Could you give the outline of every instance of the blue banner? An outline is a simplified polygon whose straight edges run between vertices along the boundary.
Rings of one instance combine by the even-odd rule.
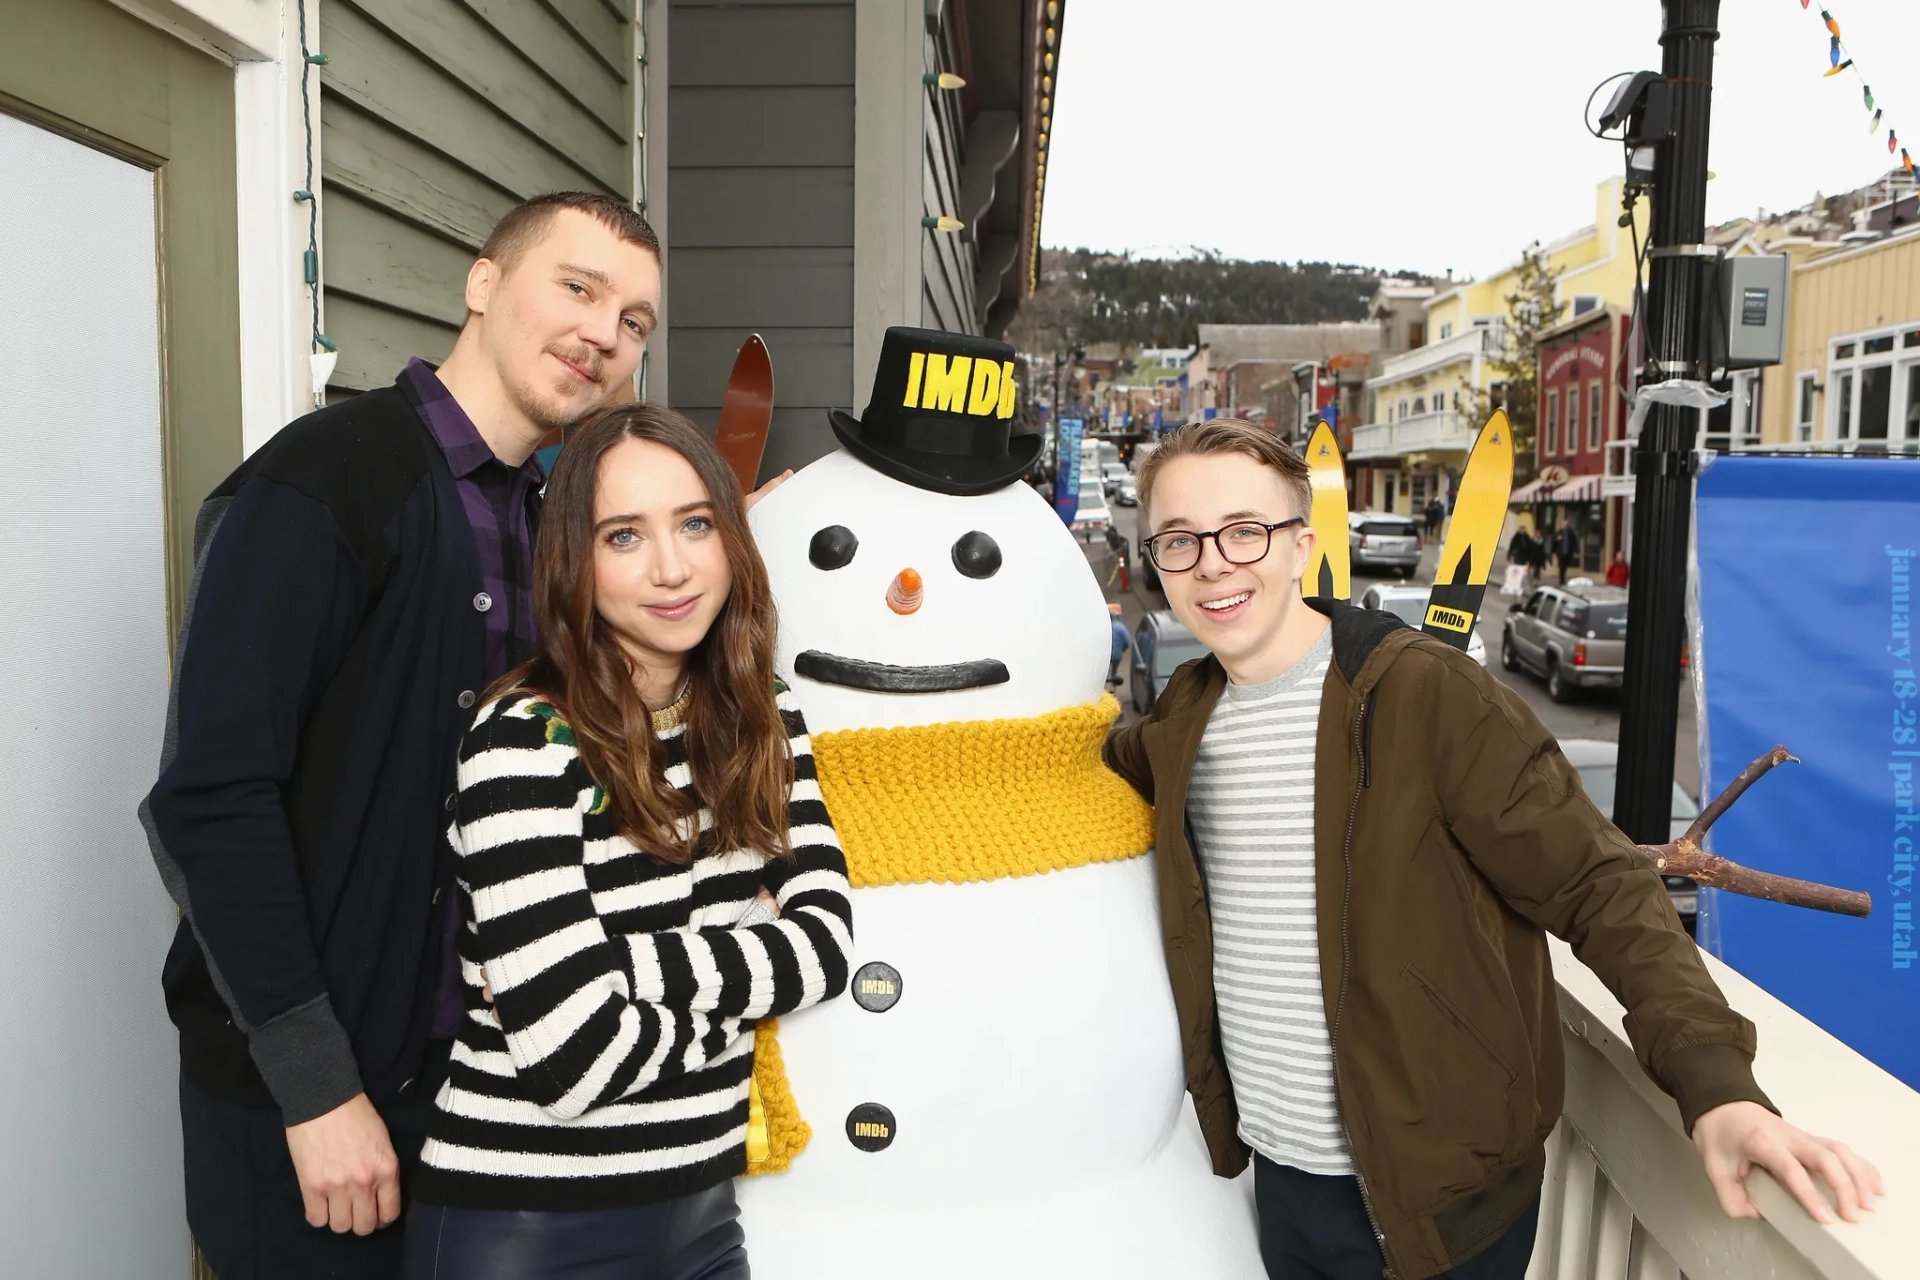
[[[1712,851],[1754,868],[1871,892],[1874,910],[1867,920],[1830,915],[1721,892],[1702,891],[1699,927],[1701,944],[1909,1085],[1920,1088],[1920,953],[1914,933],[1914,872],[1920,824],[1914,789],[1920,766],[1920,680],[1913,633],[1912,582],[1920,561],[1920,463],[1896,459],[1735,457],[1717,458],[1698,480],[1696,499],[1700,632],[1697,651],[1706,698],[1702,795],[1712,797],[1756,757],[1782,743],[1802,761],[1772,770],[1718,821],[1709,839]]]
[[[1054,504],[1064,523],[1071,525],[1078,511],[1081,446],[1084,433],[1084,422],[1080,417],[1062,417],[1058,421],[1055,497]]]

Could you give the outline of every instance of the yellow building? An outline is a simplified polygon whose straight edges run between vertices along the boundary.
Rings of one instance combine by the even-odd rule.
[[[1878,238],[1819,243],[1798,254],[1791,279],[1786,356],[1783,365],[1736,376],[1732,446],[1797,447],[1816,450],[1920,452],[1920,225],[1909,224]]]
[[[1379,376],[1369,380],[1367,421],[1355,428],[1350,459],[1355,469],[1355,503],[1358,508],[1412,513],[1434,496],[1450,493],[1478,430],[1469,392],[1489,392],[1500,378],[1494,364],[1506,351],[1507,296],[1515,290],[1522,265],[1518,261],[1486,279],[1443,285],[1425,304],[1424,344],[1384,362]],[[1594,223],[1545,247],[1566,319],[1609,305],[1630,309],[1636,275],[1629,229],[1619,226],[1623,180],[1614,177],[1596,187]],[[1635,210],[1642,244],[1647,235],[1647,203],[1641,199]]]

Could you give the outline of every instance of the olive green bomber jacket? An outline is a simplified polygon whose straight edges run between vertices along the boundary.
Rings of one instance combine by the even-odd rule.
[[[1564,1100],[1562,1047],[1545,933],[1562,936],[1628,1009],[1627,1029],[1643,1069],[1678,1101],[1687,1128],[1711,1107],[1742,1099],[1772,1107],[1752,1078],[1753,1026],[1728,1007],[1676,916],[1659,875],[1589,800],[1551,736],[1517,695],[1458,651],[1379,612],[1313,599],[1333,621],[1333,650],[1317,728],[1314,820],[1318,941],[1340,1111],[1391,1277],[1418,1280],[1455,1266],[1498,1238],[1530,1206],[1544,1171],[1544,1144]],[[1211,655],[1178,670],[1148,717],[1114,732],[1106,761],[1156,807],[1157,862],[1167,963],[1179,1016],[1190,1091],[1218,1173],[1231,1177],[1247,1163],[1215,1022],[1211,927],[1205,883],[1186,821],[1186,789],[1203,732],[1227,676]]]

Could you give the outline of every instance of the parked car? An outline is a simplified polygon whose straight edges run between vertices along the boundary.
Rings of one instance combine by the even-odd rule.
[[[1380,584],[1369,588],[1360,599],[1360,607],[1391,612],[1416,630],[1423,627],[1431,593],[1430,586],[1410,584]],[[1466,652],[1469,658],[1485,668],[1487,661],[1485,643],[1476,629],[1470,636]]]
[[[1383,569],[1393,571],[1404,579],[1418,566],[1423,548],[1419,526],[1409,517],[1371,512],[1354,512],[1349,514],[1349,560],[1354,569]]]
[[[1136,482],[1132,476],[1128,475],[1121,479],[1115,487],[1112,496],[1112,501],[1119,506],[1132,508],[1138,505]]]
[[[1619,588],[1588,586],[1537,587],[1526,600],[1514,603],[1503,627],[1502,665],[1507,671],[1530,670],[1545,679],[1549,696],[1554,702],[1570,702],[1582,688],[1619,689],[1622,680],[1628,617],[1627,594]]]
[[[1120,483],[1131,478],[1124,464],[1116,459],[1102,464],[1102,481],[1106,494],[1110,497],[1114,495]]]
[[[1586,739],[1561,739],[1559,745],[1570,763],[1579,774],[1587,796],[1601,813],[1611,817],[1615,798],[1617,743]],[[1697,916],[1697,884],[1684,876],[1662,876],[1676,909],[1689,931],[1693,930]],[[1698,815],[1697,802],[1676,782],[1673,789],[1673,805],[1670,820],[1670,838],[1676,839],[1684,833]]]
[[[1209,651],[1176,617],[1171,610],[1158,610],[1145,614],[1134,636],[1131,654],[1131,696],[1134,709],[1143,715],[1150,711],[1172,674],[1185,662],[1206,655]]]
[[[1084,475],[1080,483],[1077,512],[1070,526],[1072,531],[1090,541],[1103,537],[1112,523],[1112,512],[1105,499],[1101,481]]]

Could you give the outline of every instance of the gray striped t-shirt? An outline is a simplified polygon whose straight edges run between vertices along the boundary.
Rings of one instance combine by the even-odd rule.
[[[1329,628],[1291,669],[1257,685],[1228,684],[1210,717],[1191,776],[1188,812],[1208,887],[1214,934],[1214,977],[1223,1050],[1239,1109],[1241,1138],[1268,1159],[1319,1175],[1351,1174],[1354,1166],[1338,1113],[1317,946],[1313,817],[1315,730],[1332,647]]]

